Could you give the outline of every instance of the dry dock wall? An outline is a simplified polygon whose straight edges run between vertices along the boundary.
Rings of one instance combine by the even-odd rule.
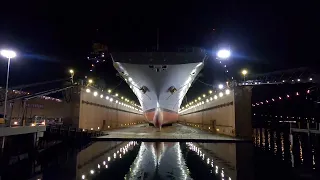
[[[251,125],[251,87],[237,87],[228,95],[224,94],[224,96],[200,105],[198,106],[182,112],[179,117],[179,122],[191,126],[215,133],[222,134],[234,137],[239,137],[243,138],[250,139],[252,134]]]
[[[141,112],[124,105],[120,99],[113,97],[113,101],[105,97],[109,94],[90,87],[90,93],[86,92],[87,87],[78,86],[74,88],[69,92],[68,97],[59,101],[52,100],[41,98],[36,98],[26,101],[25,108],[22,100],[17,100],[13,102],[7,103],[7,114],[11,119],[12,122],[23,118],[30,118],[36,115],[39,116],[43,116],[47,118],[61,118],[65,125],[70,125],[73,127],[91,130],[105,130],[115,128],[127,127],[135,124],[144,122],[145,118]],[[0,113],[3,113],[4,103],[0,104]],[[97,92],[97,96],[94,96],[94,92]],[[102,93],[103,98],[99,98]]]
[[[105,130],[113,128],[118,128],[125,127],[136,124],[144,122],[145,118],[141,112],[126,106],[122,105],[120,100],[114,98],[110,102],[110,97],[106,100],[107,93],[98,92],[98,96],[94,96],[94,90],[91,90],[90,93],[86,92],[86,88],[82,88],[80,92],[79,117],[79,122],[78,127],[84,129]],[[102,98],[100,97],[101,93],[103,96]]]

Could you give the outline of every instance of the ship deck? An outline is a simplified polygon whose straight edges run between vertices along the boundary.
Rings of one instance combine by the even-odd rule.
[[[128,128],[107,131],[105,133],[108,135],[93,138],[94,141],[125,141],[130,140],[145,141],[149,141],[156,142],[154,141],[169,142],[183,142],[187,141],[198,142],[246,142],[247,140],[226,136],[222,135],[214,134],[191,127],[179,124],[175,124],[172,126],[163,127],[161,131],[157,128],[150,126],[148,124],[138,125]]]

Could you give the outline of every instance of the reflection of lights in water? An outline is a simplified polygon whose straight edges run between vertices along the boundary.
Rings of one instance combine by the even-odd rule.
[[[274,141],[274,154],[276,154],[277,150],[277,137],[276,132],[273,133]]]
[[[132,145],[134,146],[138,144],[138,143],[132,141],[128,143],[125,147],[127,148],[132,146]],[[95,172],[92,168],[89,172],[89,174],[93,175]],[[102,164],[105,165],[105,168],[108,168],[108,164],[107,166],[106,161],[103,161]],[[82,174],[81,178],[84,179],[86,178],[85,174]],[[101,168],[100,164],[97,164],[97,168],[99,169]],[[109,161],[111,160],[110,155],[108,158],[108,162]],[[116,153],[114,153],[114,157],[116,158]],[[116,151],[114,152],[119,152],[117,151]],[[121,153],[120,156],[121,158]],[[122,149],[121,147],[120,149]]]
[[[316,169],[316,165],[315,167],[316,164],[315,159],[315,150],[312,144],[312,161],[313,169]]]
[[[184,168],[182,167],[185,167],[185,163],[184,163],[181,150],[180,145],[180,143],[178,143],[176,144],[178,159],[178,163],[180,170],[182,173],[182,179],[187,179],[187,175]]]
[[[282,160],[284,160],[284,133],[282,133],[280,134],[281,140],[281,153],[282,151],[281,155],[282,153]]]
[[[300,156],[301,164],[303,164],[303,154],[302,145],[300,137],[299,138],[299,152]]]
[[[215,174],[219,174],[219,166],[217,165],[214,166],[214,163],[213,158],[210,164],[210,158],[207,158],[206,160],[208,165],[214,169],[215,170]],[[198,153],[199,150],[200,152],[200,148],[196,147],[193,143],[189,142],[187,143],[185,143],[189,146],[189,150],[193,151],[197,154],[199,155],[200,159],[201,157]],[[222,180],[224,180],[225,174],[223,168],[221,168],[221,174]],[[228,180],[231,180],[231,177],[228,177]],[[202,154],[203,156],[204,158],[204,153]],[[210,172],[212,173],[212,168]]]
[[[290,150],[291,164],[293,168],[294,166],[294,157],[292,149],[293,149],[293,135],[291,134],[289,136],[290,146]]]
[[[257,136],[258,147],[260,147],[261,140],[260,137],[260,131],[258,131]]]
[[[131,166],[131,170],[125,175],[126,179],[171,179],[169,178],[178,179],[190,179],[188,170],[186,166],[185,161],[182,155],[180,144],[176,142],[172,143],[168,142],[162,143],[164,142],[151,143],[143,142],[140,147],[138,154],[136,158]]]
[[[269,129],[268,131],[268,150],[272,149],[271,148],[271,134]]]
[[[143,144],[142,142],[137,156],[132,165],[133,166],[132,169],[133,169],[131,173],[133,177],[137,177],[136,176],[138,173],[139,168],[141,165],[141,163],[143,159],[143,155],[146,150],[147,150],[144,141]]]
[[[262,148],[266,149],[265,146],[265,129],[262,129]]]

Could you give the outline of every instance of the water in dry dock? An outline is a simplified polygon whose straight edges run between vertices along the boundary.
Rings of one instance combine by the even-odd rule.
[[[42,179],[47,180],[93,179],[97,180],[102,179],[134,179],[160,179],[211,179],[230,180],[243,179],[247,180],[254,179],[318,179],[319,168],[317,152],[319,152],[317,142],[314,137],[308,138],[303,135],[297,134],[292,138],[294,141],[293,146],[290,145],[289,135],[284,132],[275,132],[266,130],[254,129],[253,143],[249,142],[227,142],[221,143],[217,142],[213,143],[189,142],[154,142],[132,141],[110,141],[94,142],[82,147],[72,147],[68,144],[61,143],[36,155],[27,157],[20,160],[8,162],[1,162],[0,174],[1,180],[29,179],[34,180]],[[163,132],[170,133],[170,128]],[[188,133],[190,129],[184,129]]]

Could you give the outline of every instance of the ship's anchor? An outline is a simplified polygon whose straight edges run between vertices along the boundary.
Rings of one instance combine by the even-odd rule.
[[[143,92],[144,95],[148,90],[149,92],[149,90],[146,86],[142,86],[139,90]]]
[[[177,90],[174,86],[171,86],[168,90],[171,94],[175,93]]]

